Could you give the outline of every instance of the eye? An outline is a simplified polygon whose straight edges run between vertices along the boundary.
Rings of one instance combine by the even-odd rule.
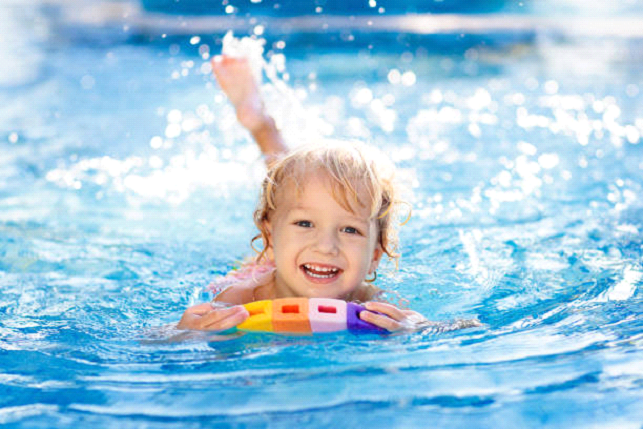
[[[354,234],[361,235],[361,232],[357,229],[353,227],[349,226],[343,228],[343,232],[345,232],[349,234]]]
[[[306,228],[311,228],[312,226],[312,222],[306,220],[302,220],[300,221],[296,221],[294,224],[301,227]]]

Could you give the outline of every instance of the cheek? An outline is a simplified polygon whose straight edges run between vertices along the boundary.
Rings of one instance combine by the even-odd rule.
[[[363,264],[369,262],[371,258],[369,256],[373,253],[370,251],[371,247],[370,244],[365,240],[361,242],[355,242],[348,244],[346,248],[348,252],[352,255],[352,258],[359,261]]]
[[[297,242],[296,238],[286,232],[282,231],[282,233],[275,235],[273,244],[275,253],[281,255],[291,255],[295,251],[297,246]]]

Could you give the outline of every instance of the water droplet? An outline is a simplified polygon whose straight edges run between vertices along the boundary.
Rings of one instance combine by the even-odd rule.
[[[354,102],[357,104],[361,104],[362,105],[367,104],[373,99],[373,95],[371,90],[368,88],[360,88],[355,94],[353,98]]]
[[[399,84],[401,80],[401,75],[400,71],[396,69],[391,69],[393,70],[390,70],[387,76],[388,80],[391,84]]]
[[[395,99],[394,95],[389,93],[390,94],[385,94],[382,98],[382,103],[383,101],[384,105],[388,107],[393,105],[395,103]]]
[[[537,152],[537,148],[533,145],[527,142],[521,141],[520,141],[517,146],[519,150],[523,153],[527,155],[534,156]]]
[[[80,82],[83,89],[88,90],[94,87],[95,83],[95,79],[91,76],[90,75],[86,75],[82,77]]]
[[[199,54],[202,56],[208,54],[209,57],[210,49],[209,45],[205,44],[203,44],[199,46]]]
[[[154,136],[150,141],[150,146],[154,149],[158,149],[162,147],[163,143],[163,139],[159,136]]]
[[[416,82],[416,77],[415,73],[411,71],[407,71],[402,75],[401,80],[402,84],[405,86],[413,86]]]
[[[630,144],[638,144],[638,143],[640,139],[640,135],[639,131],[635,126],[631,125],[627,125],[625,128],[625,135],[627,139]]]
[[[521,93],[514,93],[512,97],[512,103],[515,105],[522,105],[525,101],[525,96]]]
[[[468,130],[471,135],[476,138],[480,138],[482,133],[481,134],[481,129],[479,125],[476,123],[472,123],[468,125]]]
[[[207,61],[203,63],[200,68],[200,72],[205,75],[207,75],[211,73],[212,71],[212,67],[210,63],[210,62]],[[209,54],[205,54],[203,55],[207,55]],[[208,58],[203,58],[206,59]]]
[[[538,159],[538,162],[540,166],[544,169],[551,169],[558,165],[559,163],[559,158],[557,154],[553,153],[542,154]]]
[[[181,122],[182,118],[182,113],[180,110],[176,109],[172,109],[167,115],[167,121],[170,123],[177,123]]]
[[[165,132],[165,136],[168,138],[175,138],[181,135],[181,126],[178,124],[172,123],[167,126]]]
[[[549,80],[545,82],[544,88],[546,93],[552,95],[557,93],[559,89],[559,86],[557,82],[553,80]]]

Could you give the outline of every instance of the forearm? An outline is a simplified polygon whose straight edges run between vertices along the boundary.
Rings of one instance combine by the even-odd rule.
[[[275,121],[267,115],[264,120],[250,131],[253,138],[259,146],[262,153],[265,157],[266,164],[269,166],[281,157],[288,153],[288,149],[279,130],[277,129]]]

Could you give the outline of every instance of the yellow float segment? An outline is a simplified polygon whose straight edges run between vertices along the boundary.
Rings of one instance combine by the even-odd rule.
[[[272,318],[273,308],[273,304],[271,300],[263,300],[249,303],[244,305],[250,315],[244,322],[237,326],[237,329],[249,331],[274,332]]]

